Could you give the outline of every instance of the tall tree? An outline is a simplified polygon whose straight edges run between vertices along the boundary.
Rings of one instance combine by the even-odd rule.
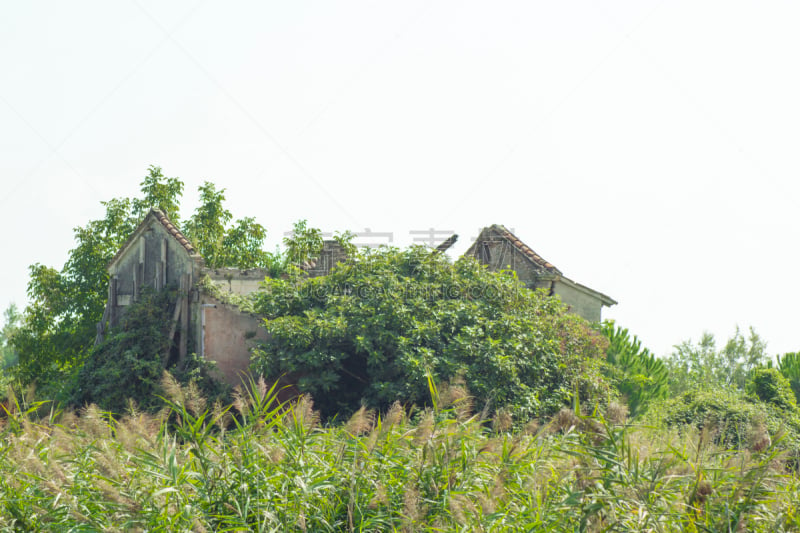
[[[150,165],[148,174],[140,184],[140,189],[142,193],[142,198],[130,200],[133,210],[132,215],[136,220],[140,220],[148,213],[151,208],[157,208],[164,212],[173,223],[178,225],[180,221],[179,215],[180,205],[180,199],[183,195],[184,183],[180,178],[170,178],[163,175],[161,167]]]
[[[211,267],[227,266],[222,264],[222,252],[225,229],[232,218],[231,212],[223,207],[225,189],[217,190],[213,183],[207,182],[199,187],[200,197],[200,204],[183,228],[184,233],[195,246],[200,254],[205,260],[207,265]]]
[[[4,370],[16,364],[17,360],[17,354],[10,342],[11,338],[18,327],[20,316],[16,305],[12,303],[4,312],[4,324],[0,332],[0,370]]]
[[[105,216],[74,229],[76,245],[68,254],[67,260],[61,270],[36,263],[31,266],[28,287],[29,302],[21,318],[19,327],[10,341],[19,358],[15,373],[25,383],[37,382],[49,395],[60,391],[75,368],[81,365],[94,341],[97,323],[101,318],[106,301],[108,279],[107,264],[153,206],[162,209],[174,223],[179,220],[180,202],[185,184],[178,178],[164,176],[160,167],[150,166],[140,186],[141,196],[134,198],[118,198],[101,203],[105,208]],[[230,266],[252,267],[259,263],[265,230],[250,218],[242,219],[229,231],[225,228],[232,215],[222,206],[224,190],[217,192],[213,184],[207,182],[200,188],[202,204],[190,222],[198,251],[210,253],[212,266],[219,261]]]
[[[200,197],[200,204],[185,225],[184,233],[193,243],[209,267],[235,267],[242,268],[265,267],[269,266],[270,256],[263,249],[263,242],[266,236],[266,229],[250,217],[237,220],[231,227],[232,213],[223,206],[225,189],[217,189],[213,183],[206,182],[199,187]]]
[[[15,370],[18,377],[25,383],[37,381],[47,389],[52,388],[59,389],[64,377],[80,362],[91,346],[96,332],[96,324],[102,315],[107,293],[108,275],[106,269],[108,262],[134,229],[137,221],[133,214],[133,201],[129,199],[115,199],[103,203],[106,209],[105,217],[74,229],[76,245],[68,254],[68,259],[61,270],[39,264],[31,265],[27,292],[29,300],[19,329],[11,340],[19,356],[19,363]]]
[[[615,325],[614,321],[605,321],[601,326],[600,331],[610,343],[606,353],[606,358],[609,365],[608,369],[610,376],[614,379],[616,387],[627,400],[631,415],[641,414],[647,407],[650,402],[667,397],[669,389],[669,373],[666,366],[662,360],[655,357],[647,348],[643,347],[638,337],[630,335],[627,329]]]
[[[292,235],[283,239],[288,260],[292,263],[298,264],[316,259],[323,248],[323,240],[321,230],[307,226],[307,220],[303,219],[294,224]],[[347,242],[348,235],[343,238],[338,238],[342,243]]]
[[[732,387],[740,390],[744,389],[750,371],[767,362],[766,344],[751,326],[749,334],[746,338],[737,327],[734,336],[730,338],[722,349],[717,349],[714,336],[705,331],[697,345],[687,340],[676,346],[675,350],[666,361],[670,374],[670,388],[673,393],[680,393],[690,389],[701,388]]]

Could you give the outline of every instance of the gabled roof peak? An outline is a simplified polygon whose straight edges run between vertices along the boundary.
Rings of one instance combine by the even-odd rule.
[[[191,243],[169,219],[164,212],[157,208],[153,207],[147,215],[153,215],[162,225],[183,247],[190,254],[196,254],[196,251]],[[148,219],[146,215],[145,220]]]
[[[547,261],[517,237],[503,225],[498,224],[494,224],[487,229],[498,234],[504,238],[518,250],[528,259],[541,268],[551,273],[561,275],[561,271],[551,263]]]
[[[199,260],[200,257],[191,243],[169,219],[165,213],[157,208],[153,207],[145,216],[131,235],[108,263],[108,269],[117,262],[117,261],[131,245],[136,238],[143,232],[145,227],[153,220],[157,221],[167,232],[189,255],[194,257]]]
[[[602,305],[609,306],[618,303],[606,295],[581,284],[575,282],[564,276],[562,272],[552,264],[544,259],[532,249],[524,243],[503,225],[494,224],[482,229],[477,239],[466,253],[478,257],[478,247],[481,241],[496,239],[501,239],[510,244],[529,261],[542,270],[544,275],[540,279],[549,279],[562,282],[576,290],[590,295],[601,301]]]

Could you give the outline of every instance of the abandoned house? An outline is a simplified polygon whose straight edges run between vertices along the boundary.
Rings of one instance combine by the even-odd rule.
[[[602,307],[617,304],[615,300],[586,286],[579,284],[564,276],[560,270],[545,260],[502,225],[493,225],[483,229],[475,241],[465,253],[466,256],[474,257],[494,272],[505,269],[515,271],[519,280],[531,289],[546,289],[551,296],[558,296],[570,311],[592,322],[600,322]]]
[[[215,362],[225,382],[234,385],[239,383],[243,372],[249,368],[251,350],[255,341],[266,339],[266,331],[261,326],[261,319],[240,309],[219,296],[226,293],[244,296],[257,290],[269,272],[263,269],[207,268],[202,258],[187,239],[161,210],[152,209],[107,266],[109,276],[108,299],[103,316],[97,328],[97,342],[102,340],[107,330],[117,326],[125,307],[137,300],[143,288],[148,287],[158,291],[168,286],[178,287],[178,291],[169,336],[174,339],[173,350],[163,355],[164,366],[185,360],[190,348],[202,358]],[[320,257],[312,264],[304,265],[308,274],[313,277],[326,274],[336,263],[346,259],[346,252],[336,241],[325,241]],[[206,278],[215,284],[220,290],[209,290],[200,282]]]
[[[226,293],[244,296],[257,290],[268,273],[264,269],[206,268],[203,259],[188,240],[160,209],[152,209],[109,263],[108,268],[109,277],[108,298],[103,316],[97,328],[97,342],[101,341],[108,329],[117,326],[125,307],[136,301],[145,286],[158,291],[169,286],[178,288],[169,335],[174,341],[169,352],[161,355],[164,365],[183,362],[190,349],[206,360],[215,362],[223,380],[232,385],[240,383],[242,373],[249,368],[251,349],[256,341],[265,340],[267,335],[260,318],[245,312],[222,296]],[[591,321],[600,321],[601,307],[616,304],[611,298],[564,277],[560,271],[545,261],[502,226],[495,225],[484,229],[466,254],[477,258],[492,270],[512,268],[529,288],[547,288],[552,295],[557,295],[576,313]],[[347,259],[346,251],[336,241],[325,241],[318,260],[303,266],[311,277],[327,274],[336,264]],[[442,253],[456,241],[454,235],[436,249]],[[217,286],[213,291],[203,282],[209,280]]]

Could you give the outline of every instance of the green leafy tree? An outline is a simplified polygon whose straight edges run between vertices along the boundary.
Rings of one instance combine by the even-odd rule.
[[[170,178],[163,175],[161,167],[150,165],[148,174],[140,184],[142,198],[131,199],[132,213],[132,218],[137,221],[142,219],[152,208],[159,208],[177,226],[180,222],[180,199],[183,195],[184,183],[180,178]]]
[[[288,261],[293,264],[299,264],[316,259],[322,250],[323,246],[323,240],[321,230],[314,228],[309,228],[306,220],[300,220],[294,224],[292,235],[283,239],[286,251]],[[341,240],[348,242],[346,235]]]
[[[12,303],[4,312],[4,324],[0,332],[0,370],[4,373],[11,367],[17,364],[17,354],[14,348],[11,344],[11,339],[19,325],[20,315],[16,305]]]
[[[609,364],[611,376],[614,380],[618,390],[627,400],[631,414],[635,415],[644,411],[650,402],[667,397],[669,390],[669,372],[663,361],[655,357],[648,349],[643,347],[640,340],[635,336],[631,337],[628,330],[615,325],[614,321],[605,321],[601,327],[601,331],[609,342],[607,353],[607,360]]]
[[[51,396],[60,394],[89,354],[96,335],[96,323],[100,320],[106,303],[108,282],[107,264],[153,206],[162,209],[174,222],[179,219],[180,200],[185,186],[181,180],[164,176],[160,167],[151,166],[140,185],[142,196],[135,198],[119,198],[104,202],[105,216],[74,229],[76,245],[68,254],[67,260],[61,270],[36,263],[31,266],[27,292],[29,301],[10,343],[18,356],[18,363],[13,369],[16,376],[25,384],[36,382],[43,393]],[[211,184],[206,182],[200,189],[202,204],[189,222],[198,250],[209,252],[212,266],[218,262],[227,266],[253,267],[262,264],[261,246],[266,231],[251,218],[242,219],[228,230],[226,225],[232,216],[222,205],[225,196]]]
[[[217,190],[213,183],[206,182],[199,187],[200,197],[200,204],[184,226],[183,231],[186,236],[195,246],[209,267],[227,266],[222,263],[222,256],[223,241],[227,224],[232,220],[232,213],[223,206],[225,189]]]
[[[271,258],[269,254],[263,250],[263,243],[266,237],[266,229],[255,221],[254,217],[246,217],[236,221],[234,225],[227,230],[223,238],[221,255],[223,264],[240,268],[266,267],[270,265]]]
[[[333,237],[334,241],[338,243],[342,248],[348,256],[355,256],[357,253],[357,246],[353,242],[356,236],[353,232],[347,230],[343,232],[336,232]]]
[[[765,364],[768,360],[765,343],[753,328],[749,328],[749,336],[745,338],[737,326],[734,336],[730,338],[722,349],[718,350],[713,335],[705,332],[696,346],[689,341],[685,341],[675,347],[675,350],[666,361],[670,374],[670,388],[674,394],[697,388],[733,387],[739,390],[743,390],[751,370]]]
[[[777,368],[781,373],[789,382],[797,401],[800,401],[800,353],[796,352],[791,352],[777,357]]]
[[[735,335],[728,340],[721,352],[721,356],[724,366],[727,383],[739,389],[744,389],[751,372],[755,369],[766,364],[769,359],[766,349],[767,343],[757,334],[753,328],[749,328],[749,334],[747,338],[743,336],[737,326]]]
[[[401,251],[388,248],[364,251],[323,277],[309,278],[296,269],[285,278],[265,280],[265,289],[257,295],[253,306],[264,318],[270,338],[254,357],[254,372],[274,378],[284,375],[303,391],[311,394],[324,415],[355,411],[362,404],[384,409],[396,401],[423,404],[430,400],[428,377],[440,382],[463,378],[479,407],[512,407],[518,420],[552,413],[573,400],[577,390],[582,400],[606,396],[610,390],[600,370],[607,342],[581,319],[568,313],[559,301],[523,287],[512,273],[492,273],[472,259],[463,258],[453,264],[442,254],[433,254],[423,246]]]
[[[138,221],[133,216],[132,200],[128,199],[116,199],[102,203],[106,209],[105,217],[74,229],[76,247],[69,252],[67,261],[61,270],[39,264],[31,265],[28,292],[29,302],[23,315],[19,329],[11,341],[19,356],[19,363],[15,369],[17,376],[24,383],[38,382],[40,386],[57,391],[64,382],[64,377],[80,364],[94,341],[97,323],[102,315],[106,300],[108,279],[106,265],[134,229]]]
[[[4,323],[2,329],[0,329],[0,400],[4,400],[6,397],[8,386],[11,381],[11,370],[17,364],[18,358],[17,352],[11,343],[11,339],[18,327],[20,317],[16,305],[11,303],[4,313]]]
[[[309,228],[306,220],[300,220],[294,224],[292,234],[284,239],[284,249],[276,248],[275,252],[264,252],[264,262],[271,278],[276,278],[287,275],[292,269],[309,263],[316,259],[322,250],[324,244],[320,230],[315,228]],[[345,250],[350,255],[354,254],[357,248],[351,243],[355,235],[350,232],[337,233],[333,237]]]
[[[199,187],[200,197],[200,204],[185,226],[184,233],[195,246],[209,267],[229,267],[248,268],[269,266],[270,255],[263,250],[263,242],[266,236],[266,229],[250,217],[239,219],[231,227],[232,213],[224,207],[225,189],[217,190],[213,183],[206,182]]]

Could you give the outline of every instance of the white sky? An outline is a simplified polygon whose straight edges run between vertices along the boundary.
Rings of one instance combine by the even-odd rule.
[[[227,189],[228,205],[236,217],[253,216],[270,230],[269,249],[300,217],[327,231],[347,229],[394,232],[396,245],[409,244],[412,230],[453,230],[461,236],[455,251],[461,253],[481,226],[501,222],[572,279],[607,294],[621,302],[603,314],[631,330],[659,355],[708,329],[723,342],[738,326],[754,326],[775,354],[800,349],[796,331],[800,285],[797,280],[800,118],[800,5],[796,2],[609,1],[579,2],[510,1],[294,2],[148,1],[0,2],[0,277],[0,306],[24,304],[28,265],[38,262],[61,268],[73,243],[72,229],[102,215],[101,200],[135,195],[150,163],[185,181],[184,217],[195,207],[196,187],[207,179]]]

